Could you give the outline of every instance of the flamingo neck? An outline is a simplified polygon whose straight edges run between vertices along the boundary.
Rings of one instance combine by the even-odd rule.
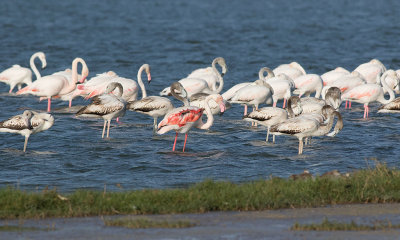
[[[142,73],[145,68],[145,67],[143,64],[138,71],[137,77],[138,83],[141,89],[142,93],[142,99],[146,97],[147,97],[147,93],[141,77]]]
[[[217,76],[219,81],[219,85],[218,88],[214,91],[212,92],[215,93],[220,93],[222,91],[224,84],[223,78],[220,73],[216,67],[217,59],[214,59],[212,63],[212,68],[214,72]]]
[[[388,92],[390,97],[386,100],[384,96],[383,91],[380,97],[381,98],[377,100],[383,104],[387,104],[391,102],[395,99],[395,95],[393,91],[386,83],[386,78],[388,74],[388,72],[385,72],[382,76],[380,80],[383,87],[383,89],[384,89]]]
[[[32,55],[30,59],[30,66],[35,75],[37,80],[41,78],[41,75],[36,66],[34,60],[39,57],[41,53],[36,53]],[[43,61],[42,64],[43,65],[45,65]]]
[[[200,122],[200,126],[199,124],[198,128],[203,129],[209,129],[213,124],[214,118],[208,103],[211,99],[212,101],[212,96],[208,96],[204,101],[205,108],[205,112],[207,116],[207,120],[206,123],[203,123],[201,119]]]

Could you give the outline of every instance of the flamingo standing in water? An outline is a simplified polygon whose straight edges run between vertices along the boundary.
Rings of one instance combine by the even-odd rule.
[[[23,83],[28,85],[32,83],[32,71],[28,68],[22,67],[19,65],[13,65],[12,67],[7,69],[0,73],[0,81],[10,85],[10,88],[9,93],[12,93],[13,90],[16,85],[18,85],[18,90],[20,90]],[[42,52],[36,52],[31,56],[30,61],[30,65],[31,69],[35,72],[36,76],[37,79],[41,77],[34,63],[35,58],[39,58],[42,63],[42,69],[46,67],[47,63],[46,62],[45,54]]]
[[[353,101],[364,104],[364,119],[368,118],[369,108],[368,103],[377,101],[383,104],[387,104],[393,101],[395,97],[393,90],[387,86],[385,78],[386,78],[387,74],[384,74],[381,78],[382,87],[374,83],[370,83],[358,86],[351,89],[343,94],[342,97],[344,100]],[[384,96],[384,92],[383,88],[389,93],[390,97],[387,101]]]
[[[121,84],[116,82],[111,82],[107,87],[105,92],[101,95],[94,97],[92,103],[84,107],[77,112],[75,116],[94,117],[102,117],[104,120],[104,124],[103,128],[102,137],[103,139],[105,132],[107,122],[108,124],[107,129],[107,133],[106,137],[109,138],[109,133],[110,125],[112,118],[124,116],[126,109],[126,101],[121,97],[123,92],[123,88]],[[116,88],[120,88],[119,89],[118,93],[112,94],[112,93]]]
[[[223,88],[224,84],[223,78],[221,72],[220,74],[215,65],[217,62],[221,62],[220,65],[225,65],[226,67],[225,60],[221,57],[218,58],[214,59],[213,63],[216,62],[213,65],[212,69],[214,73],[214,75],[218,77],[219,81],[219,87],[214,90],[213,91],[213,87],[210,87],[208,81],[207,83],[207,79],[203,79],[198,76],[195,79],[194,77],[181,79],[179,81],[183,86],[188,94],[188,98],[197,93],[201,93],[216,94],[221,92]],[[161,97],[162,96],[166,96],[171,94],[170,91],[170,87],[168,87],[164,89],[160,92]]]
[[[54,118],[50,114],[44,113],[38,113],[33,111],[25,110],[22,115],[17,115],[12,117],[7,120],[0,122],[0,132],[5,132],[16,133],[20,134],[25,137],[25,139],[23,151],[25,152],[30,135],[49,129],[54,123]]]
[[[68,79],[63,76],[59,75],[51,75],[40,77],[35,81],[31,84],[23,88],[17,92],[17,95],[24,94],[31,94],[42,97],[46,97],[48,100],[48,104],[47,111],[50,112],[51,110],[51,98],[57,96],[61,96],[67,94],[71,92],[75,89],[78,79],[77,66],[80,62],[83,66],[87,66],[82,58],[75,58],[72,63],[72,82],[68,81]],[[82,67],[82,79],[79,81],[83,82],[88,75],[88,71],[87,67]]]
[[[200,129],[208,129],[212,126],[214,119],[209,106],[207,102],[213,101],[217,102],[220,106],[221,112],[225,112],[225,108],[222,96],[218,94],[213,94],[208,96],[205,100],[205,110],[207,117],[206,124],[202,120],[204,109],[192,106],[187,106],[176,108],[170,111],[158,125],[158,134],[163,134],[171,130],[177,131],[176,132],[173,148],[173,152],[175,149],[178,133],[185,133],[185,139],[183,148],[182,152],[184,152],[186,144],[188,133],[192,127],[196,127]]]
[[[156,96],[148,96],[138,100],[127,103],[127,109],[133,111],[145,114],[154,117],[153,131],[156,132],[157,130],[157,118],[165,115],[173,109],[173,105],[169,99],[164,97]],[[171,93],[174,97],[183,102],[186,106],[190,106],[187,99],[187,94],[182,85],[178,82],[174,82],[171,86]]]

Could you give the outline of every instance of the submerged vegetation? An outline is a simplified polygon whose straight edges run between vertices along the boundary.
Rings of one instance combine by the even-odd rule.
[[[321,223],[317,224],[314,223],[310,224],[303,224],[295,223],[291,228],[291,230],[302,231],[369,231],[384,230],[399,229],[400,225],[392,225],[390,221],[384,222],[376,222],[372,225],[357,224],[353,220],[349,223],[340,222],[334,221],[329,221],[326,217]]]
[[[69,194],[59,193],[55,190],[47,190],[40,192],[28,192],[9,187],[0,190],[0,219],[24,218],[69,217],[122,214],[158,214],[181,213],[199,213],[211,211],[235,211],[260,210],[286,208],[315,207],[333,204],[368,203],[387,203],[400,202],[400,170],[389,168],[385,165],[378,164],[375,168],[356,171],[345,177],[341,176],[302,178],[296,180],[271,177],[270,179],[237,184],[225,182],[207,180],[187,188],[155,190],[150,189],[119,192],[110,192],[79,190]]]

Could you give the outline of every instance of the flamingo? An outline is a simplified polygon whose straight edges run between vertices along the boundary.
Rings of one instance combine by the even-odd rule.
[[[249,121],[258,123],[267,127],[267,131],[266,142],[268,142],[270,131],[271,126],[279,123],[284,121],[288,119],[288,114],[290,117],[294,117],[300,114],[302,110],[300,102],[298,97],[296,98],[289,98],[288,103],[288,109],[287,111],[281,108],[273,107],[264,107],[254,111],[249,114],[244,116],[243,118],[245,121]],[[273,135],[273,143],[275,143],[275,135]]]
[[[28,85],[32,83],[32,71],[28,68],[22,67],[19,65],[13,65],[12,67],[7,69],[0,73],[0,81],[10,85],[10,88],[9,93],[12,93],[13,90],[16,85],[18,85],[18,90],[20,90],[23,83]],[[37,78],[41,78],[40,74],[37,69],[34,62],[35,58],[39,58],[42,63],[42,69],[46,67],[47,63],[46,60],[45,55],[43,52],[36,52],[31,56],[30,61],[30,66],[35,73]]]
[[[151,80],[150,65],[148,64],[143,64],[139,69],[137,75],[137,82],[131,79],[125,78],[119,76],[115,73],[111,71],[107,73],[102,74],[93,79],[91,79],[86,83],[77,87],[79,90],[83,91],[76,94],[88,94],[87,98],[89,98],[102,94],[105,90],[107,86],[110,82],[119,82],[123,87],[124,91],[121,97],[126,101],[133,101],[137,99],[138,94],[139,90],[138,85],[139,85],[143,93],[143,97],[147,97],[147,93],[146,93],[141,75],[145,71],[147,75],[148,82],[152,81]]]
[[[300,100],[302,106],[303,112],[304,113],[321,113],[322,109],[325,105],[329,105],[333,107],[336,111],[340,106],[342,101],[341,98],[341,93],[339,88],[335,87],[330,87],[326,92],[323,99],[316,98],[312,97],[308,97],[302,98]]]
[[[0,122],[0,132],[5,132],[16,133],[20,134],[25,137],[25,139],[23,151],[26,152],[27,143],[30,135],[49,129],[54,123],[54,119],[52,115],[45,113],[38,113],[33,111],[25,110],[23,114],[17,115],[12,117],[7,120]]]
[[[323,98],[327,104],[331,106],[336,110],[338,110],[342,102],[341,96],[341,92],[339,88],[337,87],[330,87],[327,91]]]
[[[93,94],[93,96],[98,95],[99,95],[99,91],[95,90],[100,87],[99,86],[100,84],[102,88],[105,84],[104,88],[106,88],[109,83],[113,81],[111,80],[119,76],[113,71],[110,71],[99,74],[82,84],[77,85],[76,89],[71,93],[73,93],[73,97],[80,96],[84,97],[88,99],[88,95]]]
[[[386,73],[382,73],[387,75],[386,78],[386,82],[389,88],[390,88],[395,91],[396,94],[400,93],[400,89],[399,85],[400,81],[400,76],[398,76],[396,72],[394,70],[390,69],[386,71],[384,72]],[[387,93],[386,89],[385,91],[384,89],[384,93]],[[380,77],[378,81],[379,83],[380,81]]]
[[[285,108],[286,102],[291,96],[292,92],[295,88],[295,84],[293,80],[290,77],[283,73],[279,73],[278,75],[272,78],[266,79],[265,79],[268,84],[270,84],[274,91],[273,98],[273,107],[276,107],[277,101],[281,99],[284,99],[283,106],[283,108]]]
[[[397,98],[396,98],[392,101],[388,103],[383,105],[384,106],[379,107],[378,112],[379,113],[400,113],[400,97],[399,97]]]
[[[220,81],[219,80],[218,71],[216,71],[216,64],[218,63],[222,69],[221,76],[222,77],[226,74],[227,70],[226,62],[225,62],[224,58],[220,57],[213,59],[211,66],[212,65],[211,67],[204,68],[200,68],[195,70],[186,77],[187,78],[197,78],[204,79],[208,83],[208,87],[212,90],[216,90],[216,83]]]
[[[156,96],[148,96],[139,100],[128,102],[127,107],[128,110],[134,111],[148,115],[153,117],[154,119],[153,129],[154,133],[157,131],[157,118],[165,115],[173,109],[173,105],[169,99],[164,97]],[[187,98],[187,94],[182,85],[178,82],[174,82],[171,86],[171,91],[172,95],[183,102],[188,106],[189,104]]]
[[[341,67],[338,67],[321,75],[322,81],[323,79],[323,84],[324,86],[329,85],[329,83],[333,82],[342,77],[350,73],[349,71]]]
[[[338,134],[343,128],[343,120],[341,114],[337,111],[331,106],[330,105],[326,105],[322,108],[321,113],[325,120],[324,122],[321,122],[317,130],[310,135],[310,137],[314,137],[328,135],[332,137]],[[331,133],[329,133],[333,126],[335,116],[338,118],[337,123],[336,123],[334,131]]]
[[[300,98],[303,95],[308,95],[308,97],[311,93],[315,92],[315,98],[319,98],[320,97],[323,86],[323,82],[320,76],[316,74],[305,74],[307,75],[302,75],[294,79],[293,80],[295,84],[296,90],[293,91],[293,93],[298,94]]]
[[[351,89],[343,94],[342,97],[345,100],[353,101],[364,104],[364,119],[368,118],[369,108],[368,103],[377,101],[383,104],[387,104],[394,100],[395,96],[393,90],[388,87],[385,79],[388,74],[384,74],[381,78],[382,87],[374,83],[370,83],[358,86]],[[389,93],[390,97],[387,101],[384,96],[384,92],[383,88]]]
[[[294,79],[301,76],[302,75],[306,75],[306,73],[304,69],[299,63],[295,62],[291,62],[290,64],[284,64],[280,65],[276,68],[273,71],[275,75],[278,75],[279,73],[283,73],[290,77],[292,79]]]
[[[69,93],[75,89],[78,79],[77,66],[79,62],[84,66],[82,69],[82,77],[81,82],[88,76],[88,70],[82,58],[75,58],[72,63],[72,75],[73,79],[72,82],[69,81],[64,77],[60,75],[51,75],[40,77],[35,81],[31,84],[23,88],[17,92],[17,95],[24,94],[31,94],[42,97],[46,97],[48,100],[48,104],[47,111],[50,112],[51,110],[51,98],[57,96],[61,96]]]
[[[120,117],[124,116],[126,109],[126,101],[121,97],[123,92],[123,88],[121,84],[116,82],[112,82],[108,84],[105,92],[101,95],[94,97],[92,103],[80,109],[76,114],[76,116],[97,117],[101,117],[104,119],[104,123],[102,135],[102,138],[104,138],[105,131],[107,122],[108,122],[107,131],[107,138],[109,137],[109,133],[110,125],[112,118],[116,117]],[[112,94],[112,92],[117,88],[119,89],[118,93]]]
[[[214,89],[209,87],[207,80],[198,77],[194,78],[185,78],[178,81],[183,85],[185,89],[188,94],[188,98],[195,94],[200,92],[204,93],[213,94],[219,93],[222,91],[224,83],[222,76],[216,68],[214,63],[214,65],[213,70],[215,75],[218,76],[219,82],[219,87],[214,90],[212,90]],[[162,96],[166,96],[171,94],[170,92],[170,88],[168,87],[164,89],[160,92],[161,97]],[[225,63],[225,59],[224,61],[221,57],[216,60],[213,61],[220,61]]]
[[[285,121],[274,125],[270,127],[270,132],[276,135],[291,135],[297,137],[299,141],[299,148],[298,153],[300,156],[303,152],[303,139],[310,136],[319,128],[320,123],[317,119],[307,116],[301,115],[296,117],[288,119]]]
[[[226,102],[227,101],[230,100],[240,89],[248,85],[256,85],[254,80],[254,82],[245,82],[237,84],[232,87],[228,90],[222,94],[222,96]],[[273,72],[267,67],[262,67],[259,71],[257,80],[263,80],[272,78],[275,76]],[[267,76],[264,77],[264,74],[267,73]]]
[[[373,59],[368,62],[360,65],[354,70],[358,72],[365,78],[365,79],[367,83],[377,83],[377,80],[381,74],[382,75],[386,70],[386,67],[377,59]]]
[[[217,102],[220,106],[221,112],[225,112],[225,109],[222,96],[218,94],[213,94],[208,96],[205,100],[205,109],[192,106],[187,106],[176,108],[167,113],[163,120],[158,124],[158,134],[163,134],[171,130],[176,131],[176,134],[172,151],[175,151],[175,149],[178,133],[185,133],[185,139],[183,148],[182,152],[184,152],[186,144],[188,133],[192,127],[196,127],[200,129],[208,129],[212,126],[214,119],[209,106],[207,102],[213,101]],[[204,110],[205,110],[207,117],[206,123],[202,122],[202,118]]]

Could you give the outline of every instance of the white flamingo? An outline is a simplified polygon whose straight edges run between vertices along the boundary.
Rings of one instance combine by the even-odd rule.
[[[273,71],[275,75],[278,75],[279,73],[283,73],[290,77],[292,79],[294,79],[301,76],[301,75],[305,75],[306,73],[304,69],[299,63],[295,62],[291,62],[290,64],[284,64],[280,65],[276,68]]]
[[[5,132],[16,133],[20,134],[25,137],[25,139],[23,151],[26,152],[27,145],[30,135],[49,129],[54,123],[54,118],[50,114],[44,113],[39,113],[32,111],[26,110],[23,114],[14,116],[4,121],[0,122],[0,132]]]
[[[354,71],[356,71],[360,73],[365,79],[367,83],[377,83],[380,75],[381,76],[386,70],[386,67],[377,59],[372,59],[372,60],[366,63],[364,63],[358,66]]]
[[[230,103],[234,103],[241,104],[245,105],[245,111],[244,115],[247,115],[247,106],[249,105],[254,107],[252,108],[258,109],[259,104],[264,103],[268,104],[273,102],[272,101],[273,90],[271,86],[263,80],[260,79],[255,82],[255,85],[248,85],[238,90],[235,94],[229,101]]]
[[[57,96],[61,96],[67,94],[71,92],[75,89],[78,79],[77,66],[80,62],[83,66],[87,66],[82,58],[75,58],[72,63],[72,69],[73,79],[71,82],[66,78],[60,75],[50,75],[42,77],[37,76],[39,78],[31,84],[23,88],[17,92],[17,95],[24,94],[30,94],[35,95],[41,97],[46,97],[48,100],[48,104],[47,111],[50,112],[51,110],[51,98]],[[88,73],[88,68],[83,67],[82,70],[82,75],[81,73],[83,79],[87,77]]]
[[[319,98],[320,97],[323,86],[323,82],[320,76],[316,74],[307,74],[305,75],[301,75],[301,76],[294,79],[293,80],[295,84],[296,89],[292,92],[295,94],[298,94],[299,96],[300,97],[304,95],[310,96],[311,93],[315,92],[315,98]]]
[[[14,65],[10,68],[7,69],[0,73],[0,82],[3,82],[11,86],[10,87],[9,93],[12,93],[13,89],[17,84],[20,91],[22,84],[24,84],[28,85],[32,83],[32,73],[31,68],[36,74],[36,78],[40,78],[41,76],[36,67],[34,62],[35,58],[39,58],[42,63],[42,69],[46,67],[47,63],[46,62],[45,54],[42,52],[36,52],[31,56],[30,61],[30,65],[31,69],[22,67],[19,65]]]
[[[321,77],[323,81],[323,85],[329,85],[329,83],[333,82],[340,78],[341,77],[351,73],[349,71],[341,67],[338,67],[321,75]]]
[[[178,133],[185,133],[185,139],[183,148],[183,152],[184,152],[186,144],[188,133],[193,126],[200,129],[208,129],[212,126],[214,119],[213,115],[207,102],[213,101],[217,102],[220,106],[221,112],[224,112],[225,110],[223,99],[221,95],[217,94],[213,94],[208,96],[205,100],[205,109],[196,107],[192,106],[187,106],[176,108],[167,113],[163,120],[158,124],[158,134],[163,134],[169,131],[174,130],[176,134],[173,147],[173,151],[175,151],[176,142]],[[203,114],[204,110],[205,110],[207,117],[207,121],[204,123],[202,119]]]
[[[273,106],[276,107],[277,101],[281,99],[285,100],[284,101],[283,104],[283,108],[285,108],[286,102],[291,96],[292,92],[295,88],[295,84],[293,80],[290,77],[283,73],[279,73],[277,76],[267,79],[265,79],[268,84],[270,84],[274,91],[273,98]]]
[[[76,116],[89,117],[102,117],[104,120],[104,124],[103,128],[102,137],[103,139],[105,133],[106,125],[108,122],[107,131],[107,139],[109,136],[110,124],[112,119],[115,118],[124,116],[126,109],[126,101],[122,97],[123,88],[121,84],[116,82],[112,82],[108,84],[105,92],[101,95],[95,96],[90,104],[80,109],[76,114]],[[118,93],[112,94],[112,92],[117,88],[119,89]]]
[[[207,81],[198,77],[196,78],[185,78],[178,81],[183,85],[183,86],[188,94],[188,98],[197,93],[201,93],[216,94],[221,92],[223,88],[224,84],[223,78],[215,66],[212,69],[219,80],[219,86],[214,90],[210,88]],[[160,92],[160,95],[163,96],[171,95],[170,91],[170,87],[167,87]],[[217,58],[220,59],[224,59],[222,58]]]
[[[204,68],[200,68],[195,70],[186,77],[187,78],[197,78],[205,80],[208,84],[208,86],[211,90],[215,90],[217,89],[216,85],[220,80],[218,73],[218,71],[216,71],[216,64],[219,64],[222,69],[221,73],[221,77],[222,77],[226,74],[227,70],[225,59],[221,57],[216,57],[212,62],[211,67]]]
[[[383,104],[387,104],[394,100],[395,96],[393,90],[388,87],[385,79],[388,74],[384,74],[381,78],[381,83],[383,87],[374,83],[370,83],[362,85],[355,87],[344,93],[342,95],[343,100],[353,101],[364,104],[364,118],[368,118],[369,108],[368,103],[377,101]],[[384,92],[383,88],[389,93],[390,97],[389,99],[385,99]]]

